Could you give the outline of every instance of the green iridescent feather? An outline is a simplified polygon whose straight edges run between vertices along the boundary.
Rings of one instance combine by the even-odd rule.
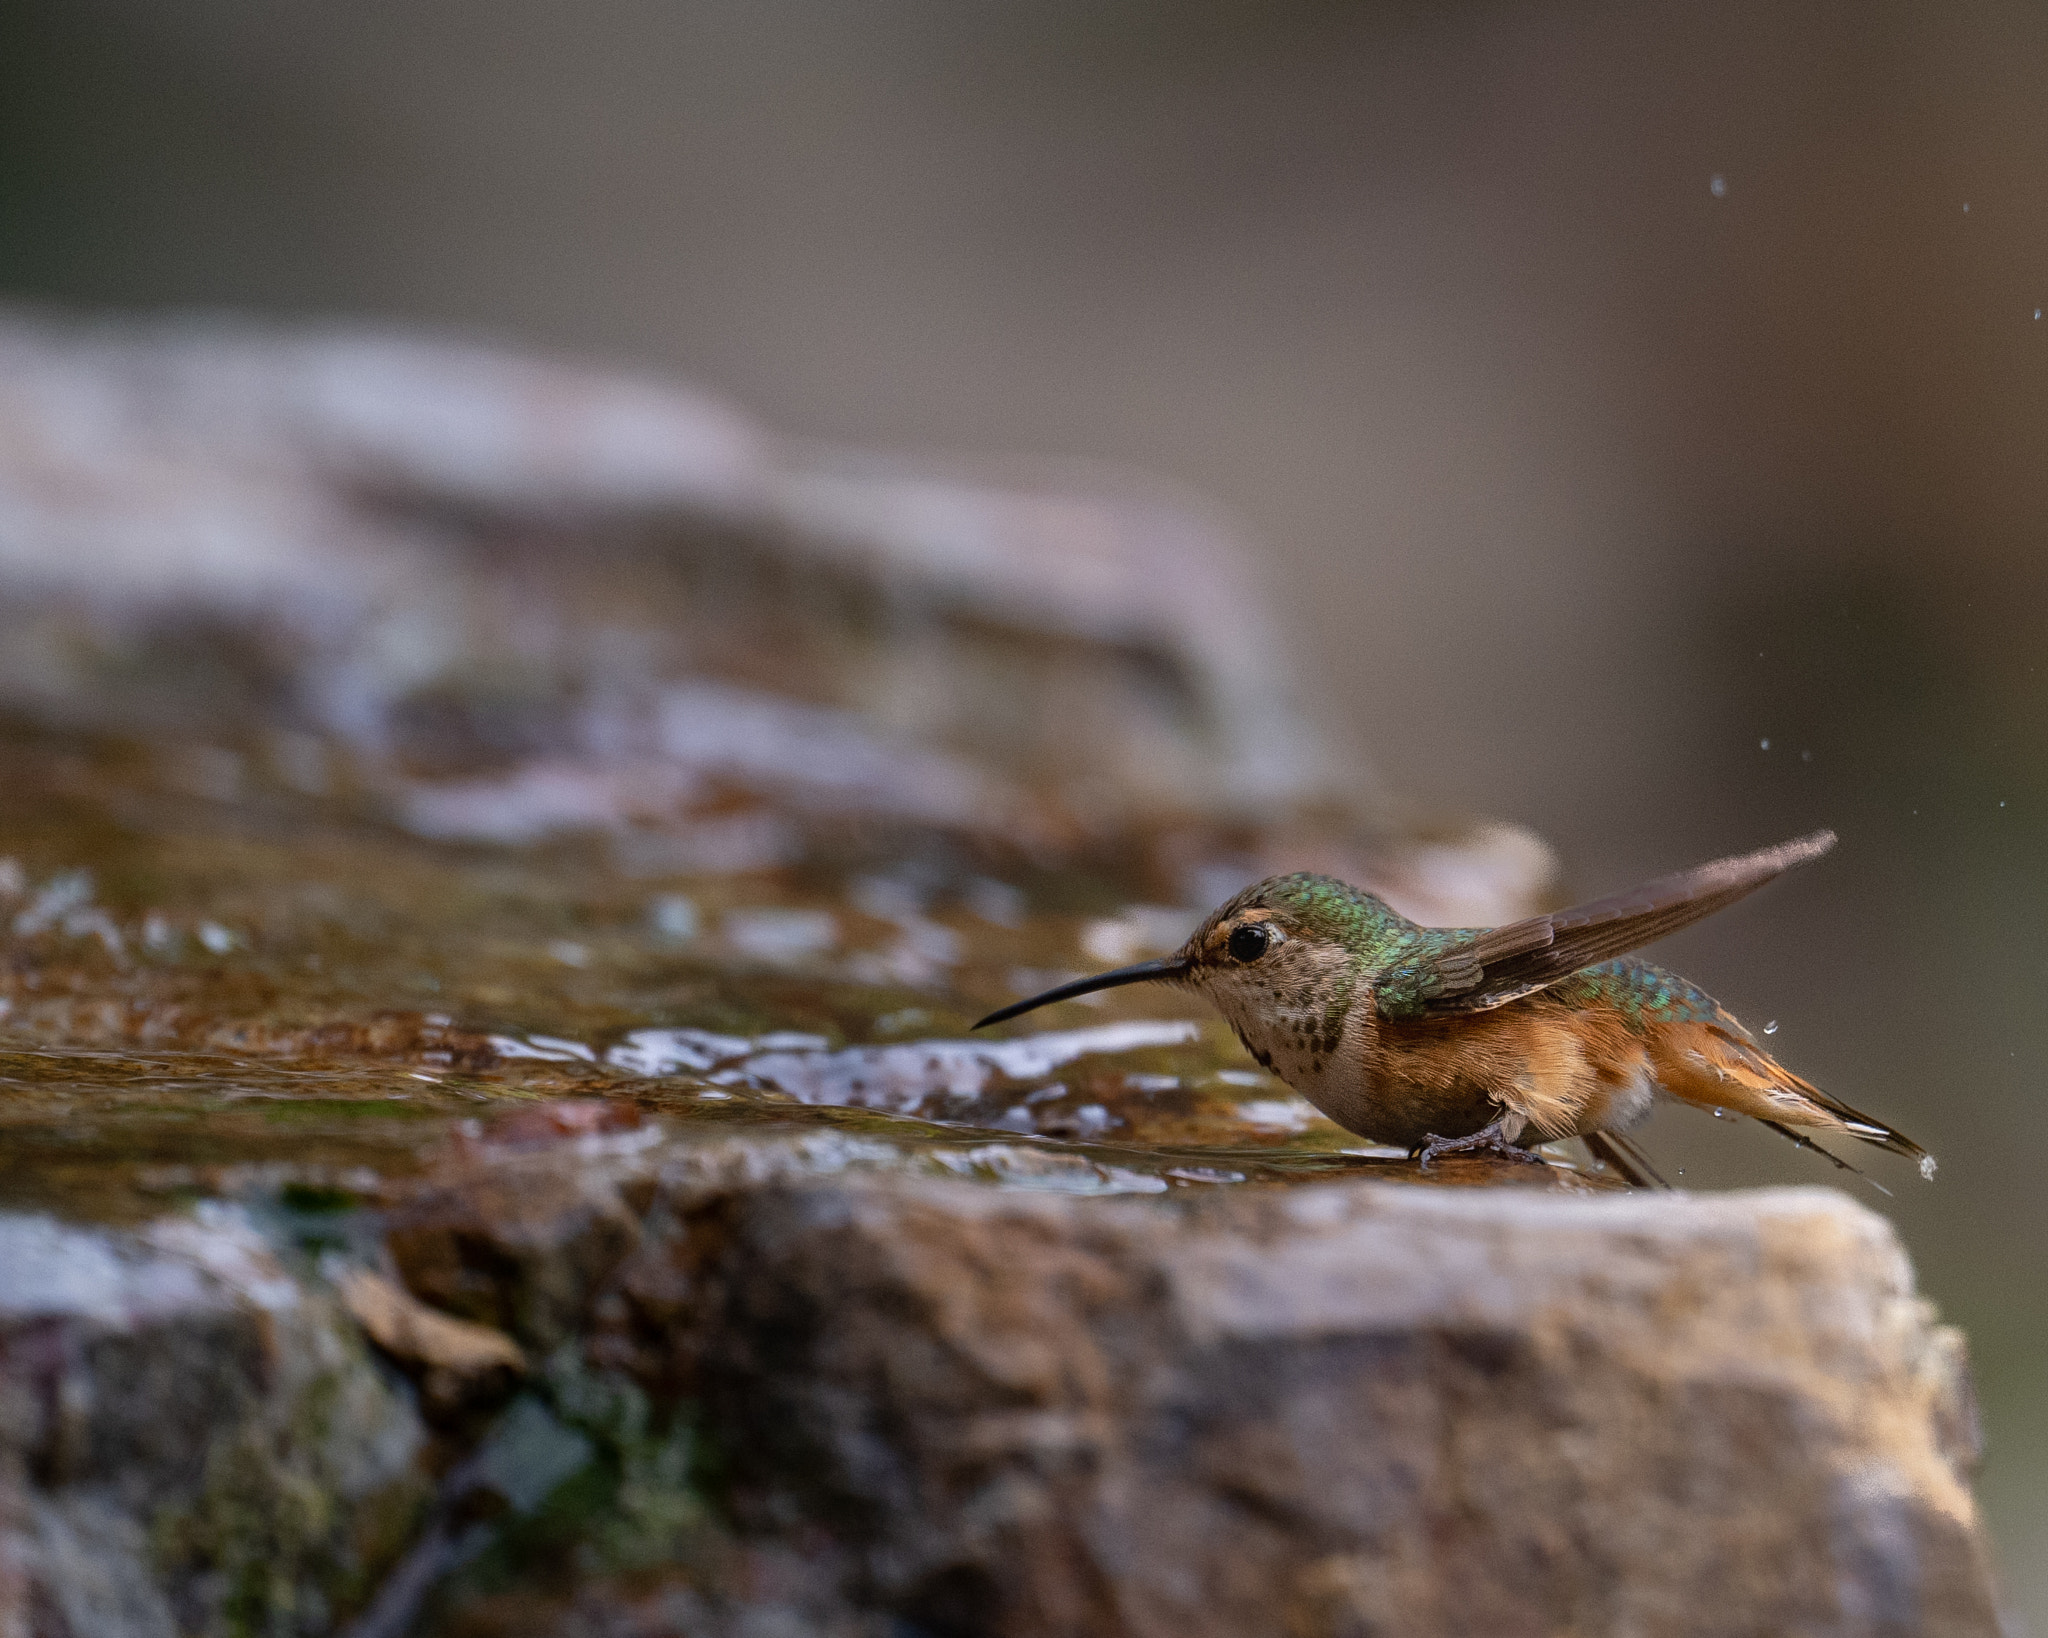
[[[1581,970],[1542,993],[1573,1007],[1604,1006],[1618,1011],[1635,1027],[1674,1022],[1713,1022],[1749,1041],[1751,1037],[1711,996],[1684,978],[1640,959],[1625,957]]]

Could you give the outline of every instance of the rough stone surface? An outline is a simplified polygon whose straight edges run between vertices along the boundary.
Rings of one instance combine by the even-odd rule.
[[[1887,1224],[1830,1189],[1704,1197],[1593,1193],[1562,1173],[1555,1188],[1456,1189],[1365,1183],[1157,1192],[1056,1164],[997,1185],[912,1175],[886,1144],[803,1135],[649,1139],[474,1149],[390,1201],[384,1232],[332,1271],[384,1256],[432,1308],[504,1327],[537,1363],[538,1383],[490,1422],[442,1404],[439,1466],[470,1450],[425,1533],[424,1430],[393,1367],[372,1365],[323,1280],[285,1269],[237,1213],[219,1208],[119,1235],[20,1216],[0,1221],[7,1487],[0,1634],[165,1638],[173,1632],[321,1634],[391,1576],[398,1618],[364,1633],[532,1634],[1165,1635],[1671,1634],[1980,1635],[1998,1630],[1968,1478],[1975,1434],[1960,1337],[1935,1323]],[[456,1528],[488,1491],[501,1523]],[[462,1581],[478,1552],[498,1580]]]
[[[0,1215],[0,1633],[9,1638],[174,1638],[174,1634],[321,1633],[332,1629],[337,1612],[363,1600],[403,1545],[428,1489],[416,1465],[424,1434],[418,1419],[333,1303],[294,1280],[237,1214],[220,1211],[165,1220],[136,1235],[81,1229],[36,1216]]]
[[[714,1260],[704,1390],[751,1452],[741,1511],[767,1521],[798,1510],[836,1532],[855,1586],[940,1632],[1149,1634],[1986,1633],[1996,1629],[1969,1491],[1970,1414],[1955,1334],[1935,1327],[1883,1222],[1825,1190],[1677,1201],[1325,1188],[1173,1206],[1010,1198],[952,1186],[783,1191],[737,1208]]]
[[[717,1183],[713,1168],[649,1154],[615,1182],[641,1205],[634,1239],[608,1232],[582,1165],[576,1199],[549,1195],[546,1157],[521,1156],[495,1187],[428,1193],[399,1213],[396,1237],[432,1293],[456,1296],[455,1261],[494,1289],[485,1306],[539,1343],[556,1334],[566,1269],[598,1272],[584,1320],[587,1359],[665,1400],[702,1406],[738,1541],[808,1541],[808,1620],[895,1616],[930,1634],[1756,1634],[1983,1634],[1998,1630],[1968,1477],[1976,1435],[1959,1335],[1935,1323],[1885,1222],[1824,1188],[1715,1197],[1601,1197],[1366,1184],[1115,1199],[917,1180],[885,1172]],[[641,1627],[589,1588],[583,1613]]]

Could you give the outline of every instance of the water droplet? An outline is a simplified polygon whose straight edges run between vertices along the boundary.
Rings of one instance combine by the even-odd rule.
[[[1966,202],[1962,206],[1963,213],[1968,213],[1970,209],[1970,205]]]
[[[1715,1107],[1712,1112],[1714,1118],[1718,1120],[1726,1117],[1723,1108]]]
[[[1767,751],[1770,749],[1770,740],[1766,737],[1759,740],[1760,749]]]
[[[1801,756],[1802,762],[1810,763],[1813,759],[1813,755],[1810,749],[1802,751]]]
[[[1778,1021],[1774,1019],[1767,1022],[1763,1029],[1765,1035],[1774,1035],[1777,1031],[1779,1027]]]
[[[1712,196],[1720,199],[1726,195],[1727,185],[1725,175],[1715,174],[1711,176],[1709,185]]]
[[[2033,316],[2036,321],[2040,320],[2042,316],[2042,309],[2037,307],[2033,312]]]

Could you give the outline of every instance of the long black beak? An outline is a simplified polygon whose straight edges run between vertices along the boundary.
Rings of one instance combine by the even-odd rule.
[[[1051,1003],[1114,987],[1151,980],[1175,978],[1186,971],[1187,962],[1178,956],[1144,962],[1075,980],[992,1012],[972,1026],[977,1029],[1008,1020]]]

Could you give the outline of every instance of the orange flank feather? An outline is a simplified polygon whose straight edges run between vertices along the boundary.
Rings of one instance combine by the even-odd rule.
[[[1488,1012],[1455,1016],[1380,1021],[1368,1076],[1379,1087],[1375,1102],[1389,1112],[1413,1110],[1413,1120],[1387,1123],[1429,1131],[1444,1124],[1447,1111],[1464,1102],[1484,1124],[1487,1103],[1507,1109],[1538,1142],[1633,1124],[1647,1113],[1653,1092],[1646,1038],[1615,1011],[1559,1007],[1542,997],[1531,997]]]

